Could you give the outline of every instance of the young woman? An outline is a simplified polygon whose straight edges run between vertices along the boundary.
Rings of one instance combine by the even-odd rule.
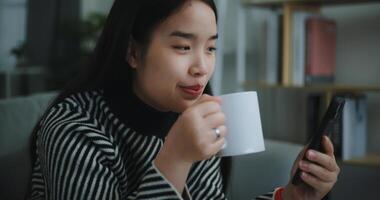
[[[59,95],[49,108],[34,131],[35,157],[31,183],[31,199],[204,199],[225,199],[220,165],[221,159],[214,156],[222,147],[227,130],[225,126],[225,117],[220,108],[220,98],[211,96],[207,84],[214,70],[217,33],[217,16],[213,0],[158,0],[154,1],[116,0],[111,10],[103,32],[97,45],[87,72]],[[331,143],[326,138],[325,143],[328,154],[308,152],[309,158],[317,164],[302,161],[300,166],[304,171],[302,178],[309,186],[295,187],[290,184],[267,195],[271,198],[296,199],[321,199],[332,187],[336,181],[339,170],[334,158]]]

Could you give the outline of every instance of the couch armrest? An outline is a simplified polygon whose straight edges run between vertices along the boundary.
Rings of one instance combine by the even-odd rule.
[[[29,177],[31,168],[30,155],[30,137],[33,128],[44,111],[49,102],[57,95],[54,91],[53,93],[39,94],[26,97],[21,97],[10,99],[0,101],[0,199],[10,199],[19,200],[24,199],[30,177]]]

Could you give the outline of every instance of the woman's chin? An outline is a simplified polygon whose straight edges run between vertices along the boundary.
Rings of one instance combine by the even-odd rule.
[[[175,112],[181,113],[183,112],[193,105],[196,101],[197,100],[183,100],[177,107],[175,110]]]

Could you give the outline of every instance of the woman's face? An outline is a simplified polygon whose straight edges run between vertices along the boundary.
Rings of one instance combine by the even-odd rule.
[[[130,63],[135,70],[134,85],[133,83],[134,91],[138,97],[151,106],[161,111],[167,111],[182,112],[196,101],[201,95],[214,70],[215,62],[215,50],[217,35],[217,25],[214,11],[206,4],[200,1],[188,1],[180,10],[172,15],[157,27],[153,33],[148,49],[142,60],[136,59]]]

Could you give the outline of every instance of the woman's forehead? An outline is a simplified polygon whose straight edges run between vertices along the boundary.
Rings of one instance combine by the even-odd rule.
[[[167,37],[179,36],[178,32],[179,33],[184,33],[183,36],[187,35],[190,37],[205,38],[209,38],[217,36],[217,30],[216,17],[214,12],[211,7],[204,3],[200,1],[188,1],[180,10],[167,18],[164,22],[160,24],[157,28],[159,32]]]

